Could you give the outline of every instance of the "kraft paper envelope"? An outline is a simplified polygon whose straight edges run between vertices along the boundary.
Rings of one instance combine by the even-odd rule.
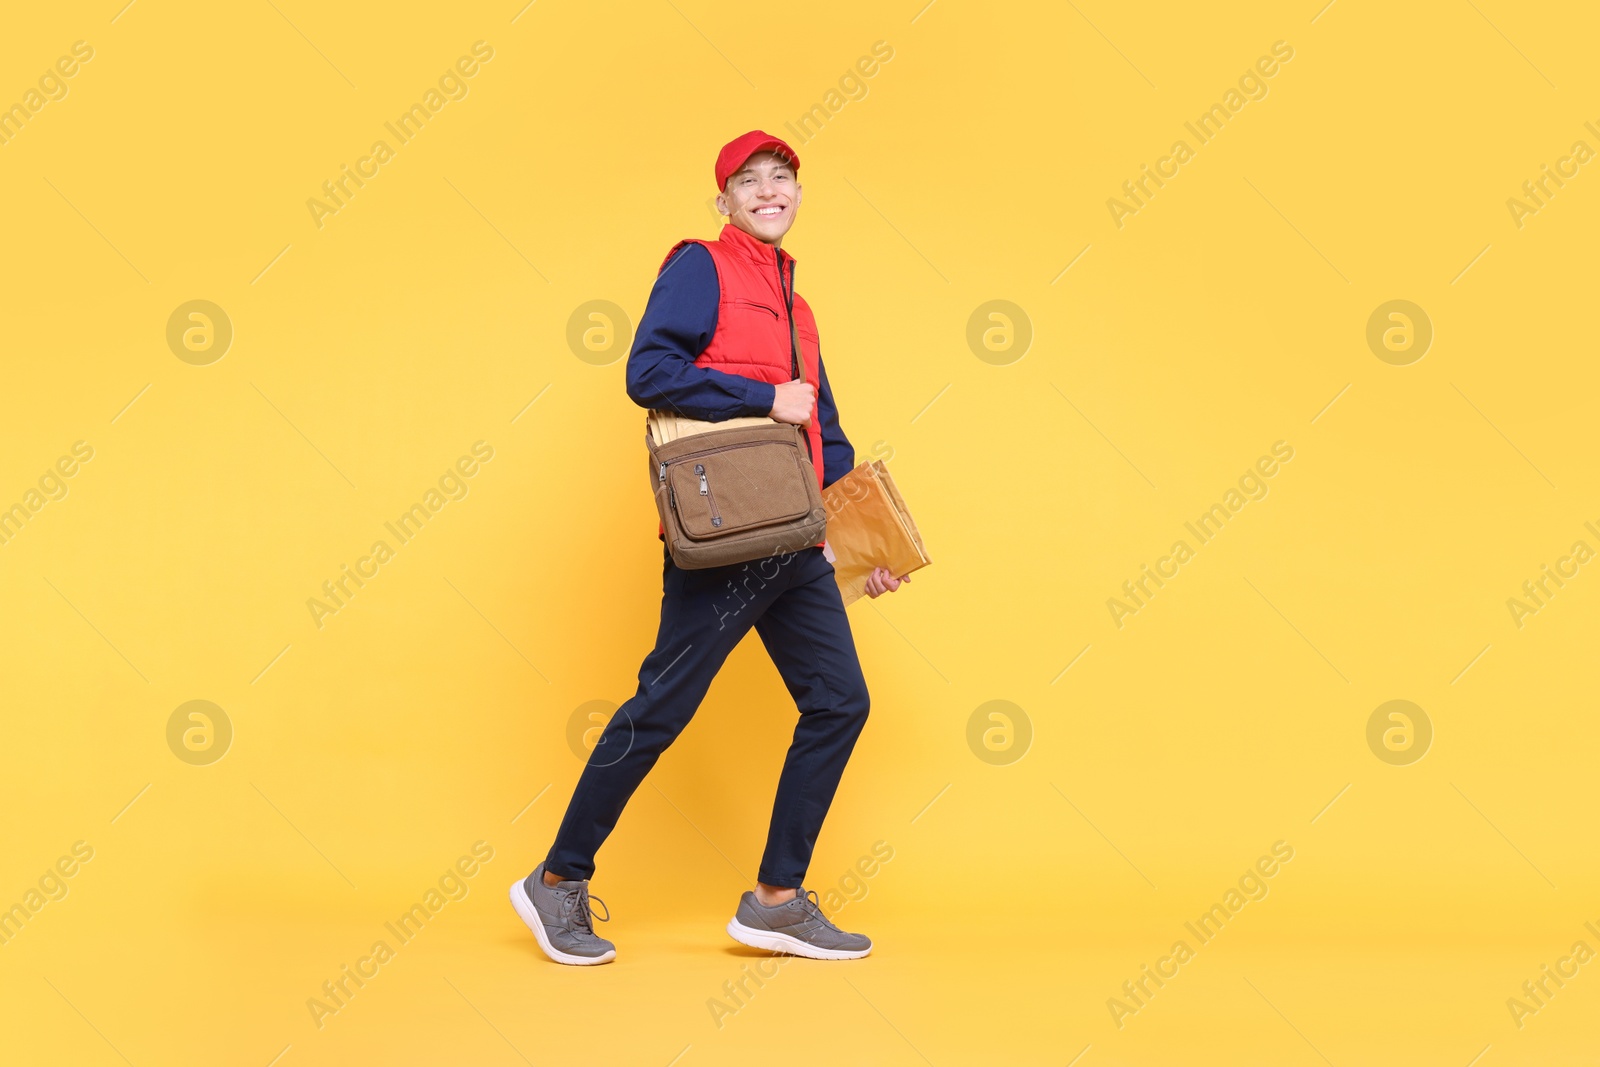
[[[884,566],[897,578],[931,564],[916,524],[882,460],[861,464],[829,486],[823,495],[828,514],[826,540],[844,603],[848,605],[864,595],[864,583],[876,566]]]
[[[647,416],[647,424],[656,444],[661,445],[680,438],[713,430],[746,426],[769,425],[776,421],[767,416],[738,417],[716,422],[696,420],[663,410],[650,409]]]

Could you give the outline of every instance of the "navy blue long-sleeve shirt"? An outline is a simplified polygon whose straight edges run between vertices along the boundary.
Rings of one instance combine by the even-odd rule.
[[[677,251],[661,271],[650,294],[626,368],[627,395],[641,407],[674,410],[692,418],[716,422],[735,417],[769,415],[776,397],[774,384],[694,364],[694,360],[706,349],[717,327],[720,286],[710,252],[693,241]],[[819,351],[817,393],[823,457],[822,485],[827,486],[855,467],[854,449],[842,428]]]

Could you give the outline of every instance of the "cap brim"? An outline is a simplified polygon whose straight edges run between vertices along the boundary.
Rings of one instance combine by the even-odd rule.
[[[738,173],[748,162],[751,157],[764,151],[774,151],[784,158],[794,170],[798,171],[798,164],[792,151],[787,149],[781,141],[773,140],[761,144],[751,149],[732,171],[730,171],[728,177]]]

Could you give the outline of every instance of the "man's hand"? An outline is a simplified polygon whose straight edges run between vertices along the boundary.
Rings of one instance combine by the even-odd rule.
[[[796,380],[775,385],[775,402],[769,416],[781,422],[797,425],[808,425],[815,405],[816,390],[812,383]]]
[[[874,599],[883,593],[895,591],[903,583],[909,583],[911,579],[909,574],[894,578],[888,569],[880,566],[875,568],[865,580],[864,589],[868,596]]]

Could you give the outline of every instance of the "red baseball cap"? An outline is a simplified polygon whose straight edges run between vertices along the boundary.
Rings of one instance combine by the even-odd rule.
[[[783,140],[759,130],[753,130],[731,141],[720,150],[715,164],[715,174],[718,192],[724,191],[729,177],[741,168],[752,155],[765,150],[775,150],[784,155],[797,175],[800,163],[797,153]]]

